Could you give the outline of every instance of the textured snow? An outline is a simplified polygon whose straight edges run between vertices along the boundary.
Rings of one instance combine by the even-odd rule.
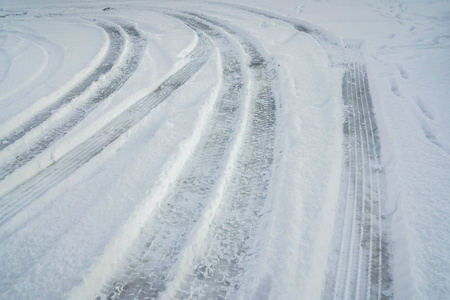
[[[343,154],[342,68],[335,65],[323,44],[309,34],[297,31],[288,23],[239,9],[235,5],[244,5],[310,24],[341,45],[350,40],[362,41],[381,146],[381,168],[386,176],[384,217],[389,220],[390,256],[394,299],[445,299],[450,293],[450,112],[450,2],[443,0],[418,1],[404,0],[255,1],[247,0],[220,2],[210,1],[136,2],[116,1],[110,2],[25,0],[21,1],[3,0],[0,9],[0,142],[14,129],[54,102],[98,68],[110,45],[108,34],[92,20],[134,25],[146,40],[145,50],[137,68],[123,86],[104,100],[71,130],[34,158],[0,182],[0,199],[26,180],[35,176],[100,130],[196,58],[189,55],[201,41],[195,30],[166,12],[199,11],[236,30],[235,34],[223,31],[243,67],[250,65],[242,37],[248,38],[277,74],[273,87],[277,101],[276,126],[273,167],[259,223],[253,229],[249,256],[244,259],[245,277],[240,279],[240,289],[227,298],[254,299],[317,299],[323,296],[338,198]],[[189,161],[208,132],[216,101],[223,93],[222,50],[211,36],[206,41],[213,49],[203,67],[139,122],[89,161],[4,222],[0,220],[0,299],[93,299],[129,264],[130,256],[144,239],[148,225],[154,222]],[[185,248],[169,276],[170,281],[161,297],[172,297],[182,290],[184,279],[195,273],[195,264],[210,244],[209,230],[224,210],[221,200],[230,186],[241,143],[249,126],[246,118],[255,84],[250,70],[242,73],[244,84],[239,115],[221,166],[222,177],[215,183],[201,218],[188,236]],[[0,169],[36,139],[61,121],[60,117],[96,93],[96,81],[81,95],[23,138],[0,151]],[[99,79],[108,82],[118,75],[113,72]],[[130,40],[124,39],[124,53],[130,49]]]

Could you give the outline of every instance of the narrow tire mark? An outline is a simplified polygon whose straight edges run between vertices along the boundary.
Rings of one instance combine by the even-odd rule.
[[[95,133],[88,139],[64,155],[58,160],[45,169],[41,171],[31,178],[0,197],[0,226],[4,225],[8,220],[33,201],[37,199],[54,186],[62,181],[93,158],[152,111],[157,106],[173,93],[177,89],[181,86],[206,63],[210,56],[211,52],[211,48],[207,39],[201,38],[196,47],[190,54],[191,60],[187,63],[178,71],[165,80],[161,85],[149,94],[139,100],[129,108],[117,116],[106,125]]]

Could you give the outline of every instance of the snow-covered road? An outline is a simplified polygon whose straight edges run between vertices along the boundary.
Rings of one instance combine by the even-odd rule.
[[[382,40],[375,29],[360,29],[361,34],[326,10],[327,4],[307,2],[298,6],[289,1],[256,5],[249,0],[244,3],[184,2],[62,2],[57,5],[12,2],[0,10],[0,299],[9,299],[347,299],[382,299],[444,295],[449,289],[444,280],[449,265],[441,264],[442,272],[432,275],[430,268],[440,255],[424,260],[420,230],[442,230],[437,226],[424,229],[419,216],[420,196],[406,202],[398,194],[409,186],[402,181],[403,146],[408,140],[391,141],[399,131],[385,100],[383,80],[387,74],[390,94],[400,98],[408,96],[383,63],[398,46],[382,44],[375,54],[372,44]],[[442,115],[420,102],[420,111],[440,124],[438,136],[427,130],[426,140],[442,151],[443,171],[450,161],[445,136],[448,124],[439,120]],[[374,0],[371,5],[352,8],[372,18],[387,18],[381,3]],[[429,176],[437,176],[445,187],[429,196],[437,201],[445,191],[446,172],[435,169]],[[397,62],[400,77],[406,80],[415,74]],[[336,0],[329,10],[350,9],[346,0]],[[442,34],[432,40],[447,50]],[[329,16],[337,26],[328,26],[320,16]],[[308,23],[299,17],[305,9],[310,11]],[[365,25],[348,11],[348,21]],[[450,212],[441,204],[439,220]],[[436,251],[443,249],[432,238]],[[369,43],[360,36],[369,33]],[[444,245],[450,242],[444,232]],[[405,112],[398,119],[410,118]],[[385,39],[395,39],[395,33]]]

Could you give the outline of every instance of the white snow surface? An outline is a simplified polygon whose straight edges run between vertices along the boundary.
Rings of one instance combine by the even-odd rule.
[[[383,297],[398,299],[444,299],[450,296],[450,67],[450,2],[446,0],[313,0],[166,1],[90,1],[2,0],[0,7],[0,147],[0,211],[0,259],[0,299],[90,299],[111,297],[112,286],[128,277],[129,271],[146,273],[144,268],[161,271],[169,265],[158,299],[223,297],[229,299],[326,299],[329,269],[336,268],[328,257],[334,250],[335,220],[339,218],[339,192],[345,164],[343,125],[348,107],[344,106],[342,77],[346,68],[340,50],[350,41],[361,43],[375,116],[381,156],[380,174],[384,176],[382,211],[389,278]],[[215,256],[239,261],[211,282],[199,281],[201,265],[216,264]],[[273,136],[267,129],[265,141],[258,141],[259,114],[267,113],[268,107],[274,110]],[[10,143],[11,134],[50,107],[50,116]],[[255,196],[249,211],[238,201],[252,183]],[[179,196],[186,201],[175,219],[168,209]],[[119,49],[113,67],[102,73],[110,49]],[[76,161],[98,141],[99,150],[75,167]],[[220,109],[221,101],[236,103],[225,121]],[[88,82],[72,100],[55,108],[54,104]],[[39,151],[33,147],[56,132],[63,132]],[[160,99],[144,116],[139,102]],[[264,163],[255,168],[251,157],[261,149]],[[275,103],[258,112],[258,101],[265,97]],[[23,152],[29,154],[26,162],[8,170]],[[208,174],[206,187],[192,178],[203,172]],[[164,261],[147,266],[144,262],[164,253]],[[307,33],[295,29],[293,22],[315,29]],[[101,145],[102,133],[113,135],[116,131],[121,133]],[[234,81],[241,84],[227,97],[227,89]],[[217,151],[209,144],[222,140],[225,145]],[[247,168],[254,168],[255,181],[245,176]],[[48,172],[56,172],[55,182],[46,181]],[[266,63],[254,62],[257,51]],[[183,76],[186,66],[199,66]],[[219,251],[225,242],[231,244],[230,249]],[[233,56],[240,67],[231,69]],[[134,70],[130,65],[133,57],[138,57]],[[142,246],[150,239],[160,244]],[[63,165],[66,156],[75,162]],[[208,30],[194,22],[208,24]],[[88,81],[96,71],[100,76]],[[76,114],[77,110],[87,111],[85,115]]]

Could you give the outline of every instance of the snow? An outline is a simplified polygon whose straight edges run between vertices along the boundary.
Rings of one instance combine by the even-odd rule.
[[[366,66],[377,130],[370,133],[379,137],[380,165],[369,166],[382,179],[380,195],[385,269],[378,287],[389,299],[443,299],[450,294],[450,131],[450,3],[445,0],[414,1],[406,0],[251,1],[120,1],[101,2],[84,1],[4,0],[0,9],[0,142],[0,245],[0,299],[82,299],[108,296],[125,279],[132,285],[134,273],[157,270],[163,278],[153,279],[158,298],[218,297],[246,299],[316,299],[339,293],[329,288],[338,238],[343,178],[351,178],[351,170],[346,173],[346,135],[342,128],[351,108],[344,106],[342,79],[346,70],[345,44],[362,45],[360,63]],[[14,142],[8,140],[16,130],[85,82],[89,82],[72,100],[58,107]],[[266,98],[274,101],[274,130],[256,134],[260,120],[259,101]],[[102,129],[117,129],[127,114],[137,117],[133,125],[115,139],[99,146]],[[171,90],[170,94],[141,117],[137,108],[141,100]],[[68,157],[75,162],[94,147],[99,147],[95,155],[77,166],[58,171],[58,163]],[[103,66],[110,49],[119,49],[112,68],[91,82],[88,78]],[[375,284],[359,276],[355,295],[374,296]],[[39,152],[32,147],[67,125],[67,130]],[[107,97],[98,96],[118,78],[123,80]],[[175,216],[169,205],[181,205],[187,215]],[[62,176],[55,183],[48,180],[52,167]],[[210,174],[206,186],[193,170]],[[215,150],[210,145],[214,139],[221,139],[225,146]],[[105,29],[108,25],[118,29],[116,41]],[[221,111],[219,106],[232,100],[236,107]],[[261,144],[265,165],[253,157],[259,150]],[[16,162],[26,152],[30,160],[22,165]],[[70,122],[80,108],[88,113]],[[24,199],[11,200],[22,189]],[[191,66],[188,78],[181,76],[187,66]],[[137,62],[136,69],[127,69],[133,59]],[[358,293],[367,284],[367,295]],[[311,29],[302,32],[295,24]],[[139,37],[126,29],[134,27]],[[150,241],[161,241],[156,245],[145,245]],[[226,63],[236,61],[237,69]],[[344,294],[351,299],[347,286]],[[9,165],[19,166],[10,172]]]
[[[5,38],[3,45],[5,56],[9,57],[8,66],[8,75],[1,82],[2,95],[0,99],[2,103],[2,110],[0,116],[0,121],[6,128],[2,127],[2,132],[9,130],[5,121],[9,120],[11,115],[24,114],[27,107],[30,115],[34,112],[33,107],[43,107],[78,81],[80,77],[84,76],[92,70],[104,54],[107,42],[106,37],[102,31],[91,24],[68,19],[61,21],[56,20],[46,21],[26,20],[17,24],[7,21],[3,22],[2,31]],[[76,39],[65,35],[61,35],[61,31],[67,31],[77,32]],[[79,55],[80,51],[85,48],[79,41],[81,40],[89,46],[84,55]],[[34,103],[25,101],[29,99],[39,99]],[[15,123],[24,118],[17,116]]]

